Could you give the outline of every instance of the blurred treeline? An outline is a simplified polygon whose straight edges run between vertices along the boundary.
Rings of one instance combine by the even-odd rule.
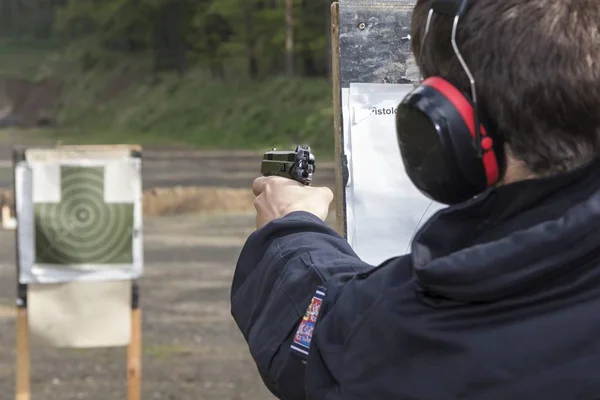
[[[329,8],[332,0],[0,0],[0,37],[6,39],[33,40],[53,40],[65,45],[72,44],[87,50],[82,58],[84,68],[92,68],[101,60],[103,52],[148,56],[155,71],[175,71],[182,74],[194,67],[205,67],[213,79],[225,80],[242,74],[252,80],[281,75],[301,77],[323,77],[329,74]]]

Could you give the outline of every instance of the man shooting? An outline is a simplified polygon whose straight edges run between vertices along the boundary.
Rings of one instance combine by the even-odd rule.
[[[309,187],[282,177],[260,177],[253,184],[258,230],[250,236],[239,258],[231,293],[232,313],[249,346],[265,384],[280,399],[545,399],[591,399],[600,397],[600,160],[600,2],[594,0],[500,0],[445,1],[419,0],[414,8],[411,38],[414,55],[425,80],[399,106],[396,126],[405,169],[415,185],[432,199],[450,205],[431,218],[415,236],[410,253],[373,267],[361,261],[345,240],[324,223],[333,194],[326,188]]]

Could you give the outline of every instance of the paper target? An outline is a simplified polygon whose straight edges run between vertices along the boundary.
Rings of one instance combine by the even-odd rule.
[[[138,279],[143,273],[142,204],[141,153],[125,147],[102,149],[95,147],[79,146],[75,149],[28,149],[15,156],[15,201],[18,224],[17,228],[19,283],[57,283],[79,281],[108,281]]]
[[[45,264],[83,264],[87,263],[104,264],[132,263],[133,219],[133,204],[107,204],[104,200],[104,170],[100,167],[63,167],[61,169],[61,201],[57,203],[35,203],[35,225],[36,263]]]

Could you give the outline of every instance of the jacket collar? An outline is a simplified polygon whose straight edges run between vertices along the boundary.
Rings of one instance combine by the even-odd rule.
[[[580,265],[600,256],[600,212],[600,160],[583,169],[558,177],[525,181],[489,190],[480,196],[460,205],[441,210],[418,232],[412,246],[412,261],[414,272],[423,288],[437,295],[465,302],[485,302],[498,300],[537,287],[546,280],[570,272],[574,265]]]

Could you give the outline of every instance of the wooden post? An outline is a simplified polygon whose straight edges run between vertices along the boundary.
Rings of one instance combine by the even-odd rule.
[[[141,400],[141,375],[142,321],[142,313],[139,301],[139,288],[137,282],[132,282],[132,303],[131,326],[131,338],[127,355],[127,400]]]
[[[17,366],[16,371],[16,381],[15,400],[30,400],[31,396],[30,391],[30,354],[29,331],[28,315],[26,305],[22,306],[19,305],[17,310],[16,331],[16,362]]]
[[[28,313],[28,285],[20,283],[20,266],[19,236],[17,231],[15,231],[16,255],[16,265],[17,285],[16,283],[17,296],[16,305],[17,309],[16,328],[16,373],[15,400],[31,400],[30,379],[30,331]],[[25,154],[23,149],[13,149],[13,191],[15,210],[15,219],[18,221],[19,216],[17,212],[17,178],[14,171],[17,164],[25,159]]]
[[[343,174],[344,165],[344,161],[343,157],[344,151],[341,114],[341,92],[340,69],[339,25],[339,2],[334,2],[331,6],[331,37],[332,71],[333,102],[334,114],[334,132],[335,160],[336,165],[335,174],[335,195],[336,217],[336,229],[339,234],[345,237],[346,233],[345,212],[345,186]]]

